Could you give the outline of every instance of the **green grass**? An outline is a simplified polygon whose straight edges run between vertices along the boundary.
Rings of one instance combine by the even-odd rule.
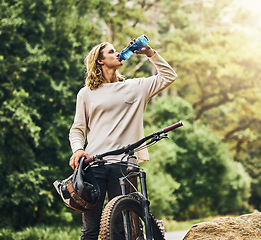
[[[166,220],[168,219],[163,219],[164,227],[166,232],[181,231],[190,229],[192,226],[198,223],[209,221],[210,221],[218,217],[218,216],[214,217],[210,217],[198,219],[196,219],[185,221],[179,221],[181,222]]]
[[[0,229],[0,240],[79,240],[81,235],[81,226],[37,226],[33,227],[28,227],[20,231],[15,232],[10,229]],[[163,219],[164,226],[166,232],[178,231],[187,230],[193,225],[201,222],[210,221],[218,217],[209,217],[205,218],[180,222]]]
[[[0,229],[0,240],[79,240],[81,235],[81,227],[59,226],[38,226],[36,227],[30,227],[26,228],[21,231],[19,231],[15,232],[10,229]]]

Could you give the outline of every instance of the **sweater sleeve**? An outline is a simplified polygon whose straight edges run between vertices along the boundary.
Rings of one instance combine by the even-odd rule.
[[[145,92],[147,97],[147,101],[164,89],[166,88],[177,79],[177,75],[176,73],[168,63],[156,52],[153,56],[148,59],[153,63],[157,70],[157,75],[146,78],[141,79],[141,83],[143,87],[143,91]]]
[[[86,129],[87,123],[86,108],[85,103],[82,96],[80,91],[77,96],[76,109],[76,111],[73,124],[70,130],[69,135],[69,139],[71,147],[73,153],[78,150],[80,149],[84,149],[84,147],[86,136]]]

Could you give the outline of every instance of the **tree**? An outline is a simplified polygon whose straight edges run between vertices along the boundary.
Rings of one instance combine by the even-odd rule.
[[[227,146],[217,134],[213,133],[209,127],[199,120],[195,119],[196,115],[191,105],[187,102],[178,97],[174,98],[169,97],[165,98],[160,97],[155,100],[152,109],[148,109],[145,120],[146,125],[149,129],[154,128],[159,129],[180,120],[184,121],[184,127],[176,130],[172,133],[168,134],[170,138],[170,143],[154,146],[155,149],[150,152],[151,163],[144,163],[144,167],[151,164],[148,168],[148,176],[153,175],[153,182],[149,182],[149,192],[154,191],[151,201],[154,203],[160,196],[163,204],[163,209],[170,210],[175,218],[184,219],[203,217],[211,214],[241,213],[247,210],[249,206],[248,201],[250,193],[250,178],[240,163],[234,162],[233,158],[229,152]],[[152,205],[153,211],[160,212],[161,204]],[[167,184],[163,184],[168,178],[170,183],[169,190],[164,191]],[[172,198],[169,196],[172,189]],[[159,179],[159,183],[154,179]],[[167,211],[162,211],[167,215]],[[166,199],[163,195],[166,194]]]
[[[68,162],[71,152],[68,140],[68,132],[73,120],[75,109],[76,93],[84,84],[84,69],[83,60],[88,51],[94,46],[102,41],[109,41],[119,39],[126,39],[126,32],[133,30],[135,24],[142,16],[135,5],[128,5],[126,1],[113,2],[102,0],[79,1],[75,0],[71,1],[65,0],[52,1],[46,0],[36,2],[31,0],[20,1],[15,0],[0,2],[1,17],[0,30],[0,68],[1,72],[0,107],[0,125],[1,129],[0,152],[0,178],[2,182],[0,189],[2,194],[0,207],[1,219],[1,225],[11,225],[15,227],[20,227],[41,222],[55,221],[55,216],[61,217],[65,207],[52,186],[54,180],[67,177],[71,172]],[[105,30],[113,29],[112,34]],[[119,18],[114,18],[117,13]]]
[[[72,171],[67,165],[71,152],[68,141],[68,132],[73,120],[75,108],[76,93],[84,84],[84,72],[83,57],[92,47],[102,41],[112,41],[119,52],[133,38],[145,33],[150,38],[152,47],[158,50],[175,69],[180,79],[170,89],[171,94],[179,95],[192,104],[196,111],[188,104],[180,104],[178,113],[183,112],[183,120],[187,122],[190,129],[193,133],[191,137],[208,139],[205,133],[211,132],[207,127],[197,131],[194,124],[188,124],[196,119],[202,123],[209,124],[235,152],[235,159],[243,164],[253,179],[251,203],[258,207],[260,196],[258,171],[254,168],[260,157],[260,151],[257,150],[260,142],[259,114],[260,104],[260,95],[258,89],[260,85],[260,55],[258,51],[260,34],[251,31],[251,41],[241,33],[252,19],[244,17],[243,24],[240,15],[248,16],[242,11],[235,15],[231,14],[227,17],[235,16],[235,22],[224,22],[223,14],[229,10],[229,3],[224,0],[208,1],[132,0],[115,1],[97,0],[80,1],[76,0],[54,1],[11,0],[0,2],[0,69],[1,73],[0,86],[0,167],[1,193],[0,202],[1,226],[5,225],[22,226],[39,222],[55,220],[55,216],[62,216],[65,208],[51,184],[55,179],[67,177]],[[236,197],[232,202],[244,200],[242,191],[248,192],[247,187],[248,179],[239,164],[235,168],[236,170],[225,176],[232,181],[224,191]],[[148,76],[155,72],[150,63],[140,56],[133,56],[129,61],[124,63],[123,71],[127,77]],[[171,105],[163,108],[159,115],[145,121],[157,126],[172,123],[173,115]],[[160,178],[171,183],[165,186],[167,192],[177,192],[182,184],[170,173],[160,168]],[[181,199],[168,193],[167,197],[171,204],[165,204],[155,194],[155,204],[160,204],[164,207],[157,214],[166,214],[174,205],[180,207]],[[166,158],[178,164],[184,147],[167,143],[171,153]],[[197,152],[195,148],[188,149],[192,155],[199,153],[209,155],[204,142],[200,142],[202,150]],[[194,205],[194,199],[188,197],[182,211],[187,211],[190,199]],[[181,151],[178,155],[171,150],[177,147]],[[181,210],[174,208],[173,214],[179,215]],[[185,135],[183,141],[190,145],[189,139]],[[156,157],[163,154],[155,148]],[[238,202],[236,209],[240,209],[244,204]],[[214,139],[211,143],[215,146],[220,142]],[[196,160],[202,164],[203,156]],[[226,153],[215,156],[224,158]],[[183,189],[189,183],[184,180]],[[227,146],[220,144],[225,152]],[[233,182],[238,175],[239,181]],[[152,110],[145,114],[150,116]],[[220,154],[218,146],[215,150]],[[224,169],[229,169],[229,163]],[[167,119],[162,119],[163,114]]]
[[[1,199],[0,209],[1,215],[1,225],[9,224],[18,227],[39,222],[50,213],[46,209],[52,207],[58,211],[63,207],[54,203],[55,195],[52,185],[53,181],[64,173],[69,173],[69,167],[66,168],[70,153],[68,141],[68,130],[72,120],[75,103],[74,94],[83,84],[83,69],[82,64],[83,54],[96,38],[100,36],[93,25],[84,24],[89,13],[83,18],[79,15],[75,1],[57,1],[53,3],[47,0],[35,2],[29,0],[25,1],[2,1],[0,5],[1,11],[1,29],[0,33],[1,43],[0,49],[1,89],[0,97],[1,101],[0,112],[1,139],[0,144]]]
[[[153,25],[153,41],[158,43],[155,47],[175,69],[179,77],[175,84],[171,85],[168,92],[173,95],[177,95],[190,102],[195,110],[196,118],[209,126],[222,137],[223,141],[229,144],[229,149],[235,160],[241,162],[255,180],[257,175],[252,175],[256,166],[251,159],[260,159],[259,147],[260,143],[260,85],[260,51],[256,51],[260,46],[260,28],[254,15],[244,9],[239,8],[236,3],[222,0],[208,1],[189,1],[185,0],[177,1],[163,1],[147,1],[153,5],[144,13],[149,17],[154,16],[154,11],[158,12],[157,23]],[[259,189],[254,190],[257,197]],[[255,188],[258,184],[251,184]],[[259,206],[255,200],[255,207]]]

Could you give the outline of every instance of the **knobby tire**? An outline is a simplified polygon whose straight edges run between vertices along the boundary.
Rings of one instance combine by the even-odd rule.
[[[129,196],[122,195],[114,198],[108,203],[103,211],[101,219],[100,230],[100,234],[101,240],[114,240],[119,239],[115,236],[115,232],[119,230],[114,228],[116,219],[119,219],[119,216],[122,216],[122,211],[129,211],[131,218],[131,227],[130,227],[132,234],[132,240],[139,240],[146,239],[145,232],[144,220],[144,216],[142,207],[141,203],[137,200]],[[160,229],[153,216],[150,213],[150,219],[152,230],[152,236],[154,240],[165,240]],[[132,217],[135,215],[137,217]],[[139,222],[139,224],[136,223]],[[142,226],[144,227],[139,227]]]

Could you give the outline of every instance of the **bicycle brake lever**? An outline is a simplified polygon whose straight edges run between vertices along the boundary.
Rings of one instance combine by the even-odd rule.
[[[169,135],[165,134],[161,136],[160,135],[156,135],[153,139],[154,141],[158,141],[164,138],[168,138],[168,136]]]
[[[94,157],[92,162],[86,166],[84,170],[85,170],[90,166],[95,165],[99,165],[97,166],[103,165],[108,162],[108,161],[102,158],[100,158]]]
[[[164,138],[168,138],[168,135],[166,134],[162,135],[164,136],[156,135],[154,136],[149,143],[146,144],[148,145],[154,142],[157,142]]]
[[[160,139],[166,138],[170,139],[169,138],[167,134],[162,135],[164,136],[160,136]]]

